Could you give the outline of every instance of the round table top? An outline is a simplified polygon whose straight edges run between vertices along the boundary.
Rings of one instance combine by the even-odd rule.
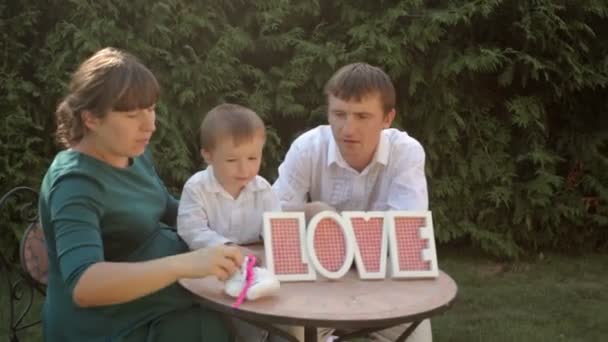
[[[360,280],[356,270],[352,269],[343,277],[336,280],[325,279],[318,275],[317,281],[282,282],[280,290],[276,295],[259,299],[255,301],[246,301],[237,309],[231,308],[235,300],[224,293],[224,283],[213,277],[198,279],[183,279],[179,281],[182,286],[199,297],[202,303],[216,310],[249,320],[262,320],[276,324],[289,324],[320,327],[347,328],[363,328],[392,325],[424,319],[444,311],[451,305],[457,295],[457,286],[451,277],[440,270],[438,278],[420,279],[402,279]]]

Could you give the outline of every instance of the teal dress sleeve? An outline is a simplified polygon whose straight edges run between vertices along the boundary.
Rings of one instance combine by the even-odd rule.
[[[179,201],[174,198],[168,191],[167,194],[167,205],[163,216],[160,221],[172,227],[176,227],[177,221],[177,216]]]
[[[99,186],[90,179],[77,175],[68,175],[58,182],[51,192],[50,205],[50,215],[55,238],[55,252],[58,259],[61,276],[67,287],[71,296],[73,296],[73,290],[84,271],[91,265],[104,260],[103,245],[99,224],[103,211]]]

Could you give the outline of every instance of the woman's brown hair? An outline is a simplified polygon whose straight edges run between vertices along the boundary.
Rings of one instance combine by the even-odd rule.
[[[57,141],[65,147],[70,147],[77,143],[84,137],[86,130],[82,120],[82,111],[87,111],[98,118],[102,118],[110,111],[126,111],[147,108],[155,104],[159,97],[160,89],[158,82],[152,72],[135,57],[129,53],[113,48],[104,48],[83,62],[73,74],[69,85],[68,94],[59,105],[56,111],[57,126],[56,135]]]

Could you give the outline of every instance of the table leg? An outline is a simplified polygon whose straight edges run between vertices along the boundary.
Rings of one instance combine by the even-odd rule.
[[[340,333],[337,341],[348,341],[354,338],[361,337],[366,337],[370,334],[376,332],[386,329],[391,328],[391,326],[386,327],[381,327],[367,328],[348,332],[348,333]],[[419,325],[423,321],[415,321],[410,324],[397,338],[394,342],[404,342],[413,332]],[[396,327],[402,325],[403,323],[400,324],[392,327]]]
[[[294,336],[289,332],[278,327],[271,323],[267,323],[262,321],[256,321],[245,319],[239,318],[243,321],[251,324],[267,331],[272,335],[275,335],[281,337],[289,342],[302,342],[295,336]]]
[[[317,328],[315,327],[306,326],[305,329],[305,342],[318,342],[318,335]]]
[[[408,328],[394,341],[396,342],[404,342],[413,332],[418,326],[421,322],[422,321],[414,321],[416,322],[412,322]]]

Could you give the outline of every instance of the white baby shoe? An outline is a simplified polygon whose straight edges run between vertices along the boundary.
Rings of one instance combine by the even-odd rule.
[[[280,283],[276,277],[270,272],[267,269],[259,267],[253,267],[253,276],[251,284],[246,294],[247,300],[255,300],[262,297],[269,296],[277,292],[280,288]],[[238,298],[243,288],[246,284],[246,279],[247,265],[249,258],[246,256],[240,271],[235,272],[225,283],[225,293],[234,298]]]

